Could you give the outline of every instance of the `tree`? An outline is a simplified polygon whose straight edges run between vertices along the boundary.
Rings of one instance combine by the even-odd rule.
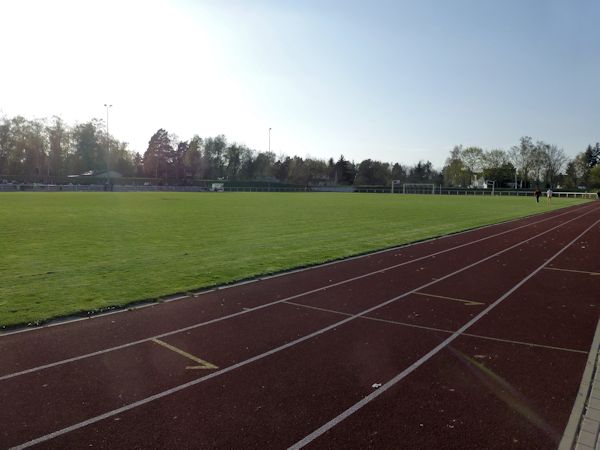
[[[133,157],[134,172],[134,176],[137,177],[143,177],[144,175],[143,157],[142,156],[139,152],[136,152]]]
[[[185,177],[185,166],[184,162],[185,156],[188,151],[189,145],[187,141],[180,141],[172,152],[171,164],[173,167],[176,180],[178,180],[182,177]]]
[[[327,163],[327,174],[330,182],[332,182],[337,185],[336,172],[335,163],[333,159],[333,158],[330,157]]]
[[[454,147],[446,161],[445,165],[442,171],[443,179],[443,184],[446,186],[451,186],[466,187],[470,185],[471,181],[471,176],[462,159],[461,154],[463,149],[460,145]]]
[[[511,148],[509,152],[509,156],[513,165],[517,170],[521,179],[521,188],[528,187],[529,179],[529,175],[531,164],[531,157],[534,147],[531,137],[525,136],[521,137],[519,145]]]
[[[288,181],[294,184],[304,185],[308,185],[310,177],[308,170],[304,161],[301,157],[295,156],[289,161]]]
[[[567,164],[565,180],[565,186],[570,188],[589,187],[590,179],[589,181],[591,170],[590,165],[594,162],[590,160],[590,154],[587,150],[576,155],[574,159]],[[587,146],[589,151],[591,146]],[[598,165],[592,166],[597,167]]]
[[[406,182],[407,180],[407,173],[408,171],[406,167],[398,163],[395,163],[392,167],[392,180],[396,180],[402,183]]]
[[[408,181],[412,183],[424,183],[435,182],[438,177],[438,173],[433,170],[432,163],[429,161],[426,162],[420,161],[414,167],[409,168],[408,175]]]
[[[514,166],[509,162],[508,162],[498,167],[492,167],[483,169],[483,177],[487,180],[492,180],[496,182],[495,187],[505,187],[510,183],[514,182],[514,178],[515,170]]]
[[[11,153],[12,144],[11,139],[10,121],[3,117],[0,123],[0,175],[9,175],[8,164]]]
[[[44,124],[38,120],[28,121],[26,130],[25,153],[25,159],[23,163],[26,175],[33,179],[40,181],[47,175],[48,160],[47,155],[47,140],[44,131]]]
[[[0,131],[0,143],[3,147],[0,151],[0,159],[2,160],[3,170],[6,174],[17,175],[32,180],[40,180],[44,172],[44,168],[47,167],[47,141],[44,129],[44,124],[40,121],[34,120],[30,121],[21,116],[17,116],[6,122]]]
[[[323,160],[311,158],[308,158],[304,161],[307,168],[309,183],[315,185],[315,184],[320,185],[328,183],[329,180],[327,163]]]
[[[600,164],[597,164],[590,170],[589,175],[589,186],[587,187],[594,188],[600,188]]]
[[[547,160],[547,149],[548,145],[542,141],[538,141],[531,151],[529,155],[529,168],[528,179],[537,184],[543,183],[543,176],[544,170],[546,166]]]
[[[272,169],[275,163],[276,159],[276,155],[272,152],[266,151],[268,152],[259,152],[256,157],[254,161],[254,165],[253,169],[254,175],[254,179],[266,181],[272,177]]]
[[[171,145],[171,139],[167,131],[161,128],[150,139],[148,147],[144,155],[144,171],[147,176],[158,178],[161,177],[168,178],[168,169],[172,155],[173,149]]]
[[[511,161],[508,155],[504,150],[500,149],[495,149],[485,152],[484,152],[482,160],[482,167],[485,169],[501,168]]]
[[[292,160],[289,156],[285,156],[281,155],[275,163],[273,169],[273,174],[278,181],[283,182],[288,182],[288,177],[290,165]]]
[[[600,163],[600,143],[596,143],[595,146],[590,145],[586,148],[585,155],[586,163],[589,169],[594,167]]]
[[[225,170],[227,179],[234,180],[238,179],[238,177],[241,167],[241,157],[243,148],[235,143],[226,148],[225,153]]]
[[[355,178],[357,172],[354,164],[346,160],[342,154],[335,165],[336,173],[335,177],[338,184],[350,185],[354,183]]]
[[[202,154],[203,140],[196,134],[190,141],[186,152],[183,159],[185,175],[194,178],[199,175],[201,177],[205,174],[203,173]]]
[[[554,145],[547,145],[544,147],[545,157],[545,183],[551,185],[556,185],[559,177],[568,159],[563,150]]]
[[[213,138],[210,137],[205,139],[204,144],[204,156],[206,167],[206,176],[210,179],[222,178],[224,175],[224,154],[227,147],[227,142],[224,135],[220,135]]]
[[[484,153],[482,149],[478,147],[467,147],[460,152],[460,157],[464,165],[469,172],[471,176],[481,173],[483,168],[484,158]]]
[[[391,171],[388,163],[368,159],[361,162],[358,167],[355,183],[357,185],[386,185],[390,183],[391,179]]]
[[[73,128],[72,135],[72,139],[74,147],[75,167],[73,167],[75,173],[81,173],[89,171],[106,171],[108,163],[106,152],[106,147],[102,142],[107,138],[101,136],[101,131],[102,125],[100,121],[94,119],[86,123],[77,125]]]
[[[56,116],[52,118],[52,123],[45,128],[48,135],[49,145],[49,155],[48,174],[51,176],[62,176],[67,175],[66,170],[66,160],[69,147],[69,132],[61,118]]]

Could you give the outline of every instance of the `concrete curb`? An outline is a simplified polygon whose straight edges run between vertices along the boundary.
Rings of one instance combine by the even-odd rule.
[[[600,321],[599,319],[593,341],[588,357],[579,390],[574,404],[573,409],[559,446],[559,450],[570,450],[574,448],[578,450],[600,449],[600,443],[600,349]]]

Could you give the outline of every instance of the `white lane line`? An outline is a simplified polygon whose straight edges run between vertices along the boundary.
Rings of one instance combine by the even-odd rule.
[[[542,265],[524,278],[486,308],[437,346],[410,366],[398,374],[379,388],[334,418],[293,445],[288,448],[294,450],[302,448],[353,414],[384,393],[419,367],[429,360],[461,335],[490,311],[503,301],[544,268],[548,264],[559,256],[574,243],[600,222],[600,218],[579,235],[542,264]]]
[[[229,289],[270,279],[282,277],[311,270],[315,270],[325,267],[363,258],[368,258],[379,254],[396,251],[425,243],[447,239],[464,234],[517,222],[538,217],[545,217],[540,220],[517,227],[488,237],[481,240],[495,237],[530,226],[539,224],[543,222],[585,209],[592,209],[588,204],[566,207],[567,210],[555,215],[550,212],[537,215],[532,215],[509,220],[502,222],[465,230],[447,235],[434,237],[420,241],[405,244],[372,252],[340,259],[317,265],[287,271],[254,279],[242,281],[216,287],[176,298],[162,301],[163,303],[192,297],[196,298],[216,291]],[[108,315],[117,314],[160,304],[158,301],[150,301],[150,303],[121,309],[104,312],[91,316],[64,320],[56,323],[50,323],[39,327],[19,329],[14,331],[0,331],[0,338],[11,335],[38,331],[47,328],[62,326],[82,321],[87,321],[103,317]]]
[[[364,274],[338,282],[327,285],[255,307],[245,309],[241,311],[186,327],[119,345],[77,356],[34,367],[29,369],[0,376],[0,382],[6,380],[31,373],[86,359],[133,346],[156,339],[159,339],[190,330],[216,323],[276,305],[280,303],[316,293],[388,271],[432,257],[506,234],[529,226],[536,225],[554,217],[550,217],[534,223],[524,225],[473,241],[433,253],[378,270]],[[594,210],[590,208],[590,210],[549,230],[549,232],[576,219],[591,213]],[[537,235],[520,243],[524,243],[538,236]]]
[[[562,347],[552,346],[527,342],[481,335],[469,333],[463,333],[464,336],[505,343],[514,344],[530,347],[542,348],[546,349],[564,351],[574,353],[588,354],[587,351],[580,350]],[[404,322],[368,316],[362,316],[361,319],[369,320],[402,326],[412,328],[421,329],[449,334],[453,334],[456,330],[450,330]],[[352,314],[334,310],[301,304],[294,302],[284,302],[286,304],[309,309],[312,309],[344,316],[352,316]]]
[[[586,215],[585,213],[562,224],[556,226],[546,231],[529,238],[504,250],[498,252],[435,280],[418,287],[409,292],[400,295],[321,329],[290,342],[253,357],[184,384],[174,387],[138,401],[94,417],[46,435],[37,438],[14,447],[14,449],[23,449],[49,440],[124,412],[138,407],[180,391],[252,363],[313,338],[378,309],[420,290],[451,277],[510,250],[555,230],[570,222]],[[511,292],[544,267],[542,266],[508,292]],[[496,302],[479,314],[476,318],[480,317],[500,301]],[[548,263],[566,249],[565,247],[544,264]],[[475,321],[471,320],[464,328]],[[426,355],[433,353],[433,350]]]

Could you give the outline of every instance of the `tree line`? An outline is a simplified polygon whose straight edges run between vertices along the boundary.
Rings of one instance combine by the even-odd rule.
[[[534,142],[531,137],[525,136],[520,139],[519,144],[512,147],[507,151],[500,149],[485,151],[478,147],[468,147],[456,146],[450,153],[443,170],[444,183],[449,186],[469,186],[478,177],[482,180],[494,180],[498,186],[516,185],[520,188],[530,188],[536,186],[559,186],[567,189],[588,188],[600,188],[600,142],[589,146],[570,160],[561,148],[543,141]]]
[[[196,180],[266,181],[303,185],[389,185],[394,180],[411,183],[433,183],[450,187],[469,187],[482,180],[495,180],[497,186],[509,186],[517,180],[518,187],[525,188],[543,184],[568,188],[587,187],[600,187],[600,144],[590,145],[573,159],[569,159],[561,148],[541,141],[534,142],[530,137],[522,137],[519,143],[507,151],[500,149],[486,151],[478,147],[455,146],[441,171],[436,170],[430,161],[421,161],[413,166],[367,159],[357,163],[340,156],[337,160],[281,155],[266,151],[257,151],[237,143],[229,143],[224,135],[202,138],[198,134],[185,141],[160,128],[150,138],[147,149],[142,153],[131,151],[127,144],[106,133],[105,121],[97,119],[71,125],[67,124],[59,117],[32,120],[18,116],[11,118],[0,118],[0,177],[4,179],[30,180],[49,182],[71,175],[98,174],[109,170],[118,172],[125,177],[149,178],[161,183],[192,183]]]

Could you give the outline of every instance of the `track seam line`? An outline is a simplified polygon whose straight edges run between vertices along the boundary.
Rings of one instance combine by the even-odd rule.
[[[532,224],[527,224],[470,242],[436,252],[391,266],[334,283],[261,305],[221,317],[220,317],[179,329],[141,339],[116,346],[42,365],[21,371],[0,376],[0,382],[9,379],[58,366],[119,350],[157,339],[159,339],[198,328],[216,323],[276,305],[283,302],[319,292],[391,270],[452,251],[509,233],[567,214],[563,213],[558,216],[554,216],[546,218]],[[588,208],[589,210],[578,216],[554,227],[544,232],[505,249],[504,251],[509,250],[515,246],[527,242],[574,220],[593,212],[594,208]],[[434,281],[439,281],[445,278],[440,278]]]
[[[484,305],[485,303],[477,301],[457,298],[439,295],[423,292],[415,292],[416,295],[424,296],[426,297],[443,299],[458,302],[464,303],[467,306],[473,306]]]
[[[572,273],[583,274],[594,276],[599,276],[600,272],[585,271],[579,270],[569,269],[550,267],[546,267],[545,270],[559,271],[564,272]]]
[[[296,450],[302,448],[328,431],[385,392],[425,363],[459,337],[469,328],[476,323],[484,316],[518,289],[530,279],[541,271],[547,265],[559,256],[565,251],[574,243],[600,222],[599,218],[575,238],[548,259],[538,268],[524,278],[477,315],[450,336],[411,365],[384,384],[379,388],[349,408],[291,446],[290,445],[289,450]]]
[[[466,266],[454,272],[432,281],[401,295],[374,306],[354,315],[297,339],[245,360],[207,375],[169,389],[86,420],[15,446],[10,450],[18,450],[38,444],[105,419],[130,410],[175,393],[262,359],[315,337],[407,296],[412,293],[469,269],[481,263],[526,243],[565,225],[590,213],[590,211],[554,227],[546,231],[529,238],[508,248]],[[467,328],[502,300],[499,299],[443,342],[449,343],[459,336],[461,331]],[[545,266],[572,244],[568,244],[557,253],[505,294],[501,299],[511,293]],[[424,363],[426,357],[439,349],[443,348],[443,343],[436,347],[410,367],[414,367],[409,373],[421,364],[416,365],[421,359]],[[373,393],[383,393],[392,380]],[[575,240],[593,227],[591,226],[579,236]],[[600,218],[593,224],[600,223]],[[363,400],[371,398],[372,394]],[[401,373],[407,372],[410,368]]]
[[[513,344],[521,345],[529,347],[537,347],[546,349],[562,351],[574,353],[587,354],[587,351],[580,350],[562,347],[551,346],[547,345],[494,337],[468,333],[464,333],[461,335],[465,336]],[[429,331],[439,332],[449,334],[453,333],[456,331],[426,326],[391,320],[368,316],[362,316],[359,318],[402,326],[411,328],[422,329]],[[347,316],[351,316],[351,314],[339,311],[316,307],[293,302],[284,302],[285,304],[337,314]]]
[[[582,210],[595,208],[588,203],[587,204],[565,207],[566,211],[553,215],[554,211],[531,215],[461,231],[447,235],[434,237],[420,241],[408,243],[360,255],[353,256],[308,267],[294,269],[280,273],[237,282],[191,293],[175,298],[169,298],[161,302],[157,301],[150,301],[150,303],[101,313],[93,316],[77,318],[44,325],[34,328],[28,328],[5,332],[0,329],[0,337],[42,330],[48,328],[68,325],[72,323],[91,320],[111,315],[144,308],[187,298],[197,298],[210,293],[233,288],[262,281],[294,274],[342,263],[353,260],[370,257],[378,254],[392,252],[417,245],[436,241],[477,231],[538,217],[544,217],[540,220],[532,223],[521,225],[516,228],[490,236],[484,239],[495,237],[530,226],[539,224],[555,218],[561,217],[570,213],[576,213]]]

